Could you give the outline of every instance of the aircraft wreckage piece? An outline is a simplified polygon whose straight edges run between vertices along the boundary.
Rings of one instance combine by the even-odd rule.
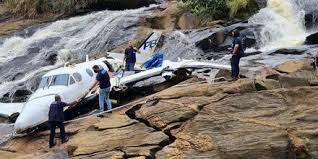
[[[43,76],[38,88],[31,96],[26,103],[16,104],[17,105],[24,105],[15,124],[15,131],[18,133],[23,133],[33,129],[48,121],[48,114],[50,105],[54,100],[54,95],[61,95],[63,102],[71,102],[77,99],[85,98],[86,99],[90,99],[97,95],[96,92],[92,93],[87,92],[96,79],[96,74],[94,74],[92,68],[94,65],[98,65],[108,71],[113,71],[113,75],[111,79],[112,92],[121,92],[127,90],[128,86],[151,77],[160,76],[170,79],[180,70],[187,70],[191,71],[195,69],[207,68],[222,69],[229,70],[231,66],[207,62],[201,62],[190,60],[181,60],[177,62],[173,62],[168,60],[164,60],[162,66],[157,68],[153,68],[148,70],[143,70],[137,66],[140,65],[148,59],[153,52],[161,36],[161,32],[153,32],[139,47],[139,51],[143,54],[137,54],[137,65],[136,70],[139,69],[138,73],[127,75],[122,69],[123,54],[115,53],[108,53],[108,56],[106,57],[91,61],[87,58],[86,62],[78,64],[69,64],[55,70],[49,72]]]

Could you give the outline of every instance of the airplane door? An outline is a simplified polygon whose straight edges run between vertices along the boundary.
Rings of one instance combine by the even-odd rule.
[[[67,94],[67,95],[70,100],[76,100],[79,96],[81,96],[82,93],[83,95],[83,89],[82,84],[83,86],[83,81],[82,77],[79,73],[75,73],[71,75],[69,81],[69,86],[68,86],[69,88]],[[71,102],[73,101],[69,101]]]

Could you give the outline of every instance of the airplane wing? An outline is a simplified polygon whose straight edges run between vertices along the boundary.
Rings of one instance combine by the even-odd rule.
[[[161,75],[161,73],[166,69],[163,67],[158,67],[160,68],[155,68],[147,70],[134,74],[120,78],[120,80],[119,84],[122,85],[123,85],[136,82],[152,77]]]
[[[169,70],[175,70],[183,68],[196,69],[209,68],[218,69],[231,70],[231,66],[229,65],[216,63],[214,62],[203,62],[191,60],[183,60],[176,62],[171,61],[167,60],[166,59],[163,63],[163,66],[169,68]]]
[[[219,69],[226,70],[231,70],[231,66],[229,65],[221,64],[210,62],[206,62],[190,61],[192,62],[187,62],[183,64],[180,68],[192,68],[196,69],[207,68]]]
[[[20,113],[21,112],[24,105],[24,103],[0,103],[0,117],[7,118],[8,118],[12,115],[16,113]]]

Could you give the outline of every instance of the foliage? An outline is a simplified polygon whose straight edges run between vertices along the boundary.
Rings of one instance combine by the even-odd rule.
[[[225,0],[182,0],[183,4],[183,7],[191,9],[191,10],[195,15],[203,18],[208,20],[218,18],[222,18],[226,16],[227,9]]]
[[[233,18],[238,16],[247,15],[253,14],[258,8],[254,0],[182,0],[178,6],[179,7],[183,9],[189,9],[196,15],[206,20],[210,20],[226,18]],[[242,12],[239,15],[238,12]]]
[[[4,0],[4,4],[14,13],[18,15],[22,15],[25,17],[31,18],[36,16],[40,14],[61,14],[70,13],[74,11],[75,9],[75,4],[77,0]]]

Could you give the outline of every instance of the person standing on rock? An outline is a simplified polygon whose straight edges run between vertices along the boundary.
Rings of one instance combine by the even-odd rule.
[[[129,43],[129,47],[125,49],[125,54],[124,58],[125,66],[125,71],[134,71],[134,67],[136,62],[136,52],[140,52],[135,48],[133,47],[132,43]]]
[[[231,76],[233,81],[234,81],[238,80],[239,76],[239,72],[240,72],[239,66],[240,60],[244,53],[244,48],[243,50],[242,42],[239,31],[237,30],[235,30],[233,31],[232,32],[233,39],[232,44],[232,49],[231,68],[231,72],[232,72]]]
[[[107,105],[107,110],[111,110],[112,108],[111,102],[109,96],[110,96],[111,88],[110,78],[108,72],[104,69],[100,68],[98,65],[94,65],[93,68],[94,72],[97,73],[96,80],[95,82],[89,90],[90,91],[91,91],[97,86],[95,85],[99,85],[100,89],[99,90],[99,111],[102,112],[104,111],[104,103],[108,104]]]
[[[60,134],[62,142],[63,143],[67,142],[68,140],[68,138],[65,133],[65,128],[63,123],[64,121],[64,115],[63,111],[64,107],[69,106],[73,106],[78,102],[76,101],[75,101],[71,103],[65,103],[61,101],[61,97],[58,95],[55,96],[55,101],[50,105],[49,114],[48,113],[49,121],[48,119],[50,129],[49,146],[51,148],[55,145],[54,141],[55,135],[55,131],[57,126],[60,130]]]

